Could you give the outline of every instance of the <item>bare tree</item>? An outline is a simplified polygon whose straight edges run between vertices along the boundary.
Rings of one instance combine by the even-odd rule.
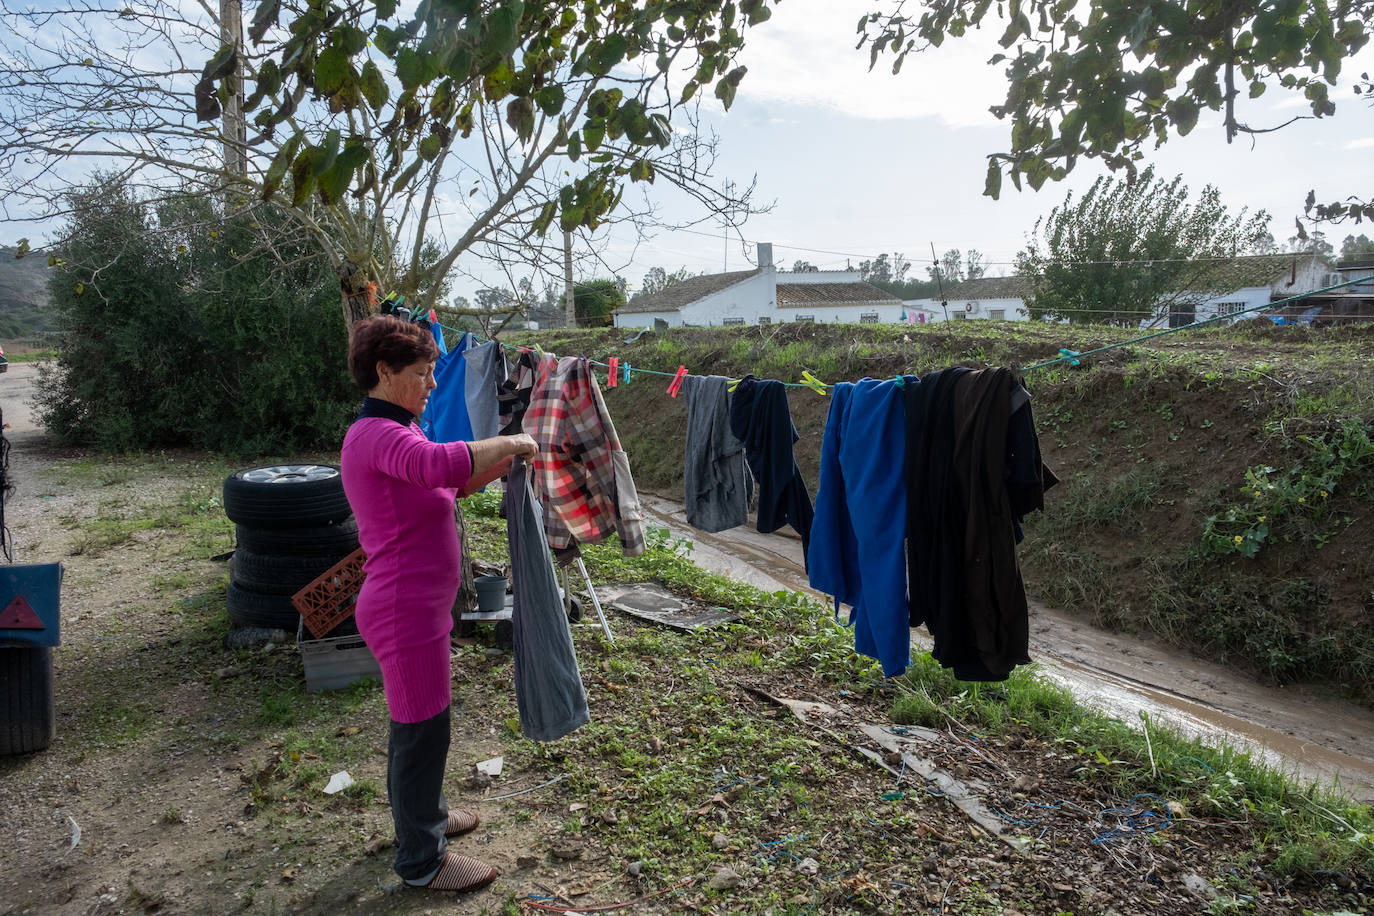
[[[697,129],[694,111],[705,87],[728,107],[745,72],[732,63],[746,29],[770,17],[769,0],[656,0],[605,7],[570,1],[468,0],[421,4],[414,17],[398,17],[394,0],[265,0],[254,9],[245,47],[223,43],[218,5],[177,5],[165,0],[81,0],[56,10],[37,11],[0,4],[0,215],[5,222],[38,224],[63,216],[62,192],[98,166],[153,200],[187,184],[236,204],[270,200],[290,211],[329,253],[342,282],[346,319],[364,315],[375,292],[396,290],[428,306],[463,257],[520,262],[550,273],[559,246],[548,247],[543,236],[555,224],[586,239],[611,219],[652,220],[653,207],[623,208],[625,187],[663,182],[679,188],[715,218],[737,226],[753,209],[753,188],[714,182],[717,142]],[[217,127],[241,67],[245,75],[247,137]],[[226,165],[226,151],[247,165],[241,174]]]

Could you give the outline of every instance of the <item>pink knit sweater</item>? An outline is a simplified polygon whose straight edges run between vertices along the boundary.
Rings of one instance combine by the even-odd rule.
[[[366,554],[365,581],[357,602],[356,619],[359,631],[380,664],[390,717],[397,722],[419,722],[438,714],[451,703],[449,637],[452,627],[451,610],[460,584],[461,549],[455,526],[453,501],[472,474],[471,452],[464,442],[434,443],[427,440],[413,423],[407,426],[383,417],[363,417],[354,422],[346,435],[341,452],[342,483],[358,523],[359,541]]]

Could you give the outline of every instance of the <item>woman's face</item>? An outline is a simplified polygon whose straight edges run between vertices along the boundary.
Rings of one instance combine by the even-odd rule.
[[[436,386],[433,375],[434,363],[427,360],[420,360],[397,371],[393,371],[383,363],[378,364],[379,383],[378,392],[379,396],[408,410],[417,417],[423,414],[430,393]]]

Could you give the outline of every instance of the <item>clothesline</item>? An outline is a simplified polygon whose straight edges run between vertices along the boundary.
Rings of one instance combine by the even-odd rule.
[[[1057,358],[1021,368],[1022,374],[1063,364],[1078,366],[1083,358],[1126,347],[1180,332],[1231,321],[1239,316],[1283,306],[1317,295],[1372,281],[1368,278],[1358,278],[1221,316],[1200,320],[1175,328],[1170,328],[1081,352],[1061,347]],[[690,373],[682,366],[675,372],[633,367],[627,362],[619,362],[617,369],[623,372],[626,384],[633,373],[672,378],[675,382]],[[834,384],[821,381],[805,371],[802,382],[780,382],[788,388],[807,388],[823,394],[825,389],[833,388]],[[472,334],[476,340],[497,342],[504,350],[518,351],[525,348]],[[434,321],[439,328],[456,333],[471,333]],[[590,364],[609,370],[611,366],[606,362],[589,359]]]

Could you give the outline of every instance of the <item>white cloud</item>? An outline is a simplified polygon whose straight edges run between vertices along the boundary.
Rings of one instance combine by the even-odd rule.
[[[1343,145],[1342,149],[1349,150],[1353,150],[1369,148],[1374,148],[1374,137],[1365,137],[1349,141]]]
[[[999,50],[992,34],[979,31],[941,48],[908,56],[899,75],[891,74],[892,56],[884,53],[870,73],[868,49],[856,50],[856,21],[872,4],[819,0],[791,0],[777,7],[771,20],[749,32],[740,60],[750,68],[740,93],[757,103],[777,102],[826,108],[854,117],[883,120],[937,117],[950,127],[985,126],[997,123],[987,108],[1005,99],[1006,83],[1002,65],[987,65],[986,60]]]

